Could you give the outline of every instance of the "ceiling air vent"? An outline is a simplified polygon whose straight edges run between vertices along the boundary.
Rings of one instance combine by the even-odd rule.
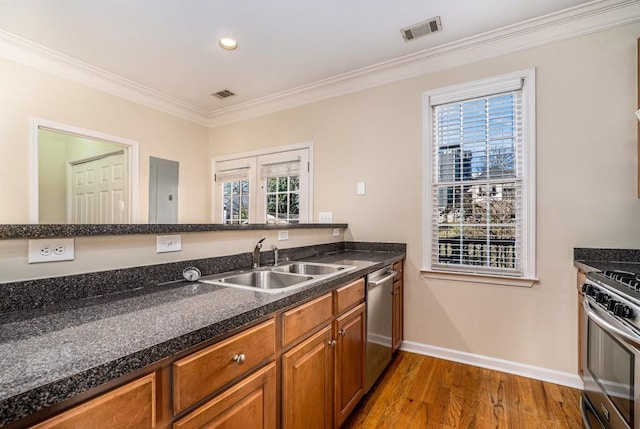
[[[210,94],[220,99],[228,98],[229,97],[234,95],[236,94],[232,92],[226,89],[225,90],[219,91],[212,94]]]
[[[442,31],[442,26],[440,17],[438,15],[437,17],[424,21],[408,27],[406,27],[400,30],[403,37],[405,41],[409,41],[422,36],[436,32]]]

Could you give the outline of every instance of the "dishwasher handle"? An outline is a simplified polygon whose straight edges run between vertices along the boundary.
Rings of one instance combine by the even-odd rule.
[[[376,287],[386,282],[390,279],[394,277],[398,273],[395,271],[390,271],[388,275],[379,279],[368,281],[368,285],[370,285],[374,287]]]

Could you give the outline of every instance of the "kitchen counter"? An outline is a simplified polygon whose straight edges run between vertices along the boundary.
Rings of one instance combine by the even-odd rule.
[[[611,271],[616,270],[636,273],[640,273],[640,250],[630,249],[606,249],[584,248],[574,248],[574,266],[584,273],[592,271]]]
[[[199,283],[177,282],[88,299],[62,302],[46,307],[0,314],[0,426],[36,412],[122,376],[182,352],[198,344],[218,337],[247,325],[274,312],[300,303],[404,258],[404,246],[400,245],[393,251],[370,251],[349,249],[306,259],[310,261],[356,265],[356,269],[318,284],[287,293],[271,294]]]

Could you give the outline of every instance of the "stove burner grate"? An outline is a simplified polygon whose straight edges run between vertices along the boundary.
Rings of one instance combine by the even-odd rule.
[[[623,271],[615,270],[611,270],[609,271],[603,271],[602,274],[606,277],[624,285],[625,285],[631,289],[638,291],[640,291],[640,275],[633,273]]]

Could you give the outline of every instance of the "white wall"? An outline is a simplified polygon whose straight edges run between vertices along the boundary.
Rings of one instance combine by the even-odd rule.
[[[636,39],[640,31],[640,25],[636,24],[415,78],[212,129],[209,149],[214,156],[312,140],[315,153],[315,211],[333,211],[335,221],[350,223],[348,235],[356,240],[395,241],[408,243],[405,277],[405,336],[408,341],[570,373],[577,373],[577,312],[572,247],[608,247],[637,248],[640,243],[640,202],[636,196],[636,61]],[[431,89],[532,67],[537,68],[537,240],[538,284],[531,288],[524,288],[424,279],[420,272],[422,257],[422,181],[425,174],[422,167],[423,145],[422,92]],[[355,191],[358,180],[367,182],[367,195],[357,197]]]
[[[208,149],[207,142],[208,128],[192,123],[53,75],[10,61],[0,58],[0,159],[4,161],[0,174],[0,181],[11,186],[6,186],[1,197],[0,223],[28,223],[29,167],[29,118],[34,117],[138,141],[140,145],[140,219],[144,224],[148,218],[148,193],[149,157],[154,156],[180,162],[179,195],[179,221],[185,223],[205,222],[209,220],[209,188],[207,179],[209,172]]]

